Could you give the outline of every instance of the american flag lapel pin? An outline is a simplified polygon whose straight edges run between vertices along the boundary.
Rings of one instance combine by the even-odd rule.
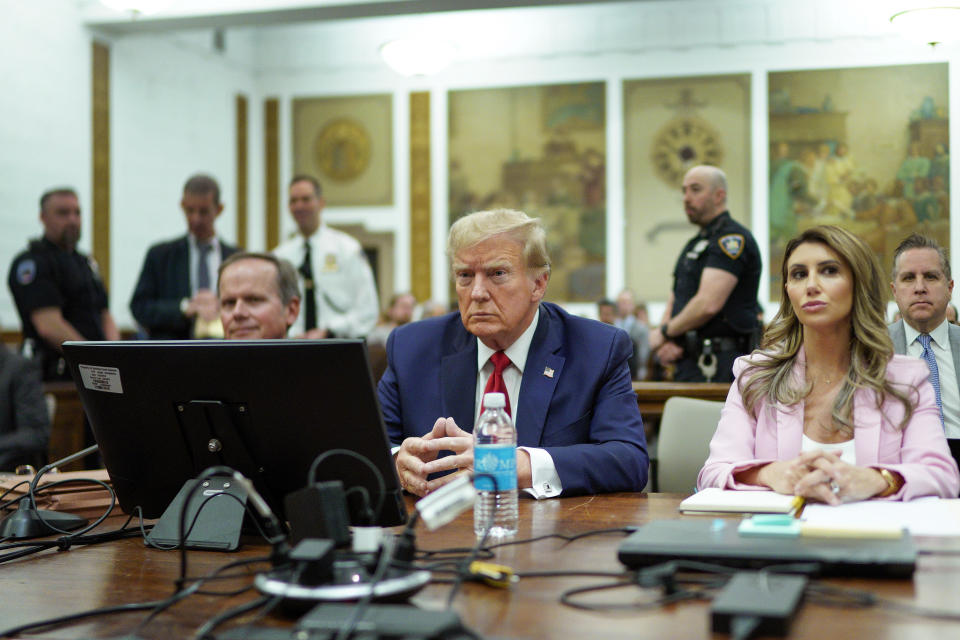
[[[554,377],[554,369],[550,367],[545,367],[543,374],[545,377],[552,378]]]

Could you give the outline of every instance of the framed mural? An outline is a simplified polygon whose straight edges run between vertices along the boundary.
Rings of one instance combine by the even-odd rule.
[[[785,244],[795,234],[817,224],[838,224],[860,235],[878,255],[886,272],[892,268],[892,252],[903,238],[915,231],[928,235],[949,249],[949,161],[948,82],[947,63],[769,73],[770,190],[769,197],[771,299],[780,299],[782,284],[780,274]]]
[[[552,300],[594,302],[605,295],[606,205],[606,156],[605,87],[603,83],[572,84],[452,91],[449,95],[449,208],[451,223],[468,212],[499,207],[519,209],[544,221],[553,269],[546,295]]]
[[[750,196],[750,76],[745,74],[718,76],[624,81],[624,104],[625,266],[625,284],[641,299],[667,299],[673,284],[672,272],[682,247],[699,230],[685,217],[681,193],[682,179],[688,169],[701,163],[722,167],[728,177],[728,208],[732,216],[749,228],[751,221]]]
[[[381,95],[317,98],[297,98],[292,101],[293,170],[295,174],[304,173],[316,176],[323,185],[324,197],[328,206],[385,206],[393,204],[392,134],[392,95]]]

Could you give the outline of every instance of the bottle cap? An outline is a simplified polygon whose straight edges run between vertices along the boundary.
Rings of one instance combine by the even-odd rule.
[[[497,408],[505,408],[505,398],[503,393],[496,392],[498,393],[485,393],[483,401],[483,406],[488,409]]]

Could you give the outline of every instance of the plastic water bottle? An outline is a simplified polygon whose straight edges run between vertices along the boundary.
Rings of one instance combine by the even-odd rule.
[[[516,456],[517,436],[511,417],[505,411],[505,398],[503,393],[487,393],[484,397],[484,410],[474,430],[474,453],[475,485],[477,497],[474,507],[474,531],[480,538],[489,527],[488,536],[499,537],[516,534],[518,521]]]

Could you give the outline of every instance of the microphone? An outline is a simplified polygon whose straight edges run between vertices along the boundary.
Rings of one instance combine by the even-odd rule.
[[[41,468],[34,476],[30,484],[27,495],[20,500],[17,511],[5,517],[0,523],[0,538],[17,539],[31,539],[76,530],[86,525],[88,520],[80,516],[68,513],[49,510],[41,510],[36,507],[34,495],[40,478],[50,470],[91,454],[99,449],[99,445],[93,445],[80,451],[53,462]]]
[[[232,478],[244,488],[251,503],[263,522],[265,533],[269,536],[268,540],[274,548],[271,554],[271,561],[275,566],[286,560],[290,553],[290,549],[283,526],[267,502],[255,488],[252,481],[235,469]]]

